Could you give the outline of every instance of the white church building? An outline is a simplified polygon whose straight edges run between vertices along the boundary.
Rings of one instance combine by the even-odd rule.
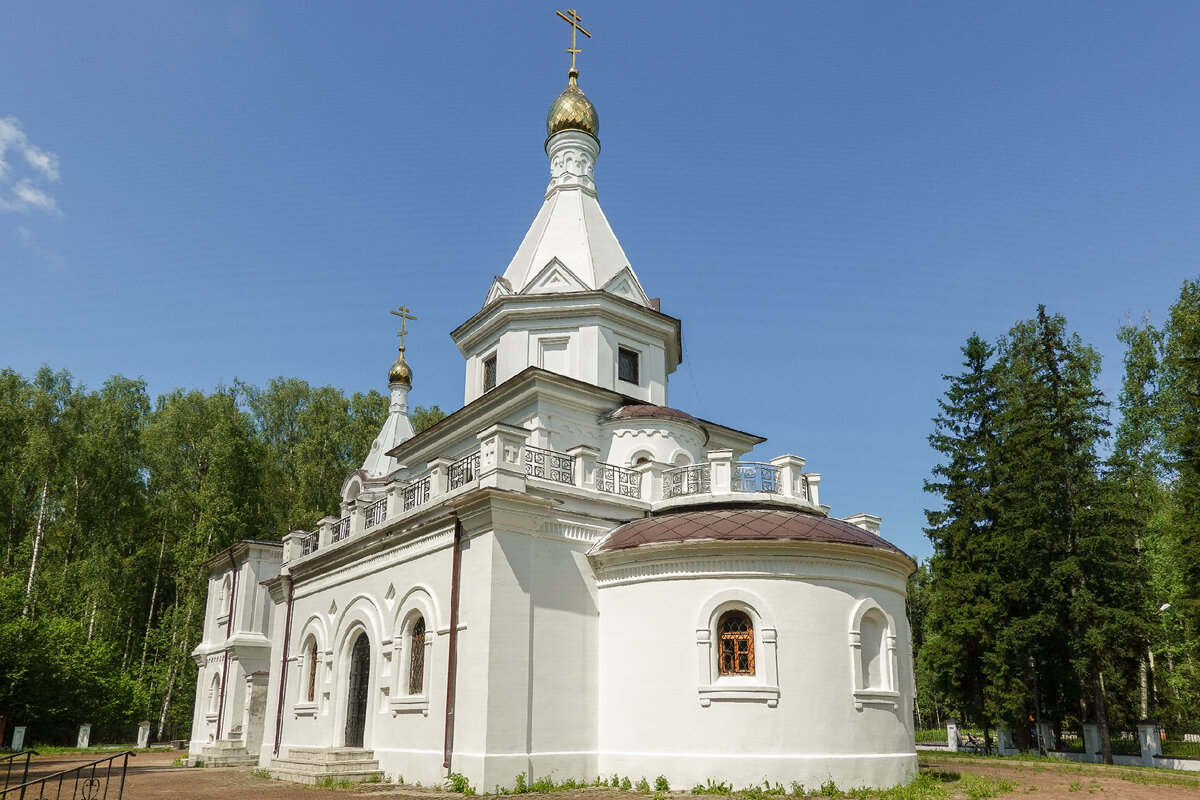
[[[277,542],[245,541],[209,559],[209,598],[198,667],[190,758],[210,764],[253,763],[289,780],[362,779],[378,773],[433,785],[458,772],[482,790],[512,786],[515,778],[666,777],[675,789],[714,779],[740,787],[765,780],[814,788],[831,779],[840,787],[895,785],[914,778],[913,671],[904,589],[915,562],[879,535],[879,517],[863,514],[837,520],[819,500],[820,476],[791,454],[760,462],[743,460],[764,438],[670,407],[667,380],[682,360],[681,324],[647,295],[599,205],[593,172],[600,150],[596,109],[579,88],[574,65],[566,88],[550,106],[545,146],[551,172],[543,204],[503,275],[492,279],[482,306],[451,333],[465,361],[463,408],[416,436],[406,414],[413,377],[403,349],[389,373],[390,415],[365,460],[343,483],[341,513]]]

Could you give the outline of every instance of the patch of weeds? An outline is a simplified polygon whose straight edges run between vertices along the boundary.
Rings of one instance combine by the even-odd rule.
[[[252,770],[252,776],[258,779],[268,780],[272,778],[268,770],[264,768],[256,768]]]
[[[375,784],[384,782],[383,775],[380,773],[374,773],[360,783]]]
[[[643,775],[634,785],[634,791],[645,794],[649,794],[651,790],[649,783]]]
[[[669,792],[670,788],[668,780],[662,774],[655,779],[654,787],[656,792]]]
[[[202,768],[206,766],[206,762],[203,759],[197,758],[193,766],[198,768]]]
[[[526,773],[522,772],[517,775],[514,780],[513,791],[514,794],[521,794],[526,793],[529,791],[526,779]]]
[[[1082,787],[1082,783],[1078,781],[1074,781],[1069,784],[1068,791],[1071,792],[1076,792],[1081,791]]]
[[[843,797],[844,793],[837,787],[833,779],[831,777],[827,782],[823,783],[817,791],[810,796],[817,797],[827,797],[836,798]]]
[[[468,779],[462,773],[450,773],[445,780],[445,789],[450,792],[462,794],[466,796],[471,796],[475,795],[475,788],[471,786]]]
[[[632,787],[632,783],[629,777],[626,776],[622,778],[619,789],[624,790],[630,790]]]
[[[705,784],[697,784],[691,788],[691,794],[714,794],[727,795],[732,794],[733,790],[731,786],[723,781],[719,782],[714,782],[713,778],[708,778]]]
[[[999,796],[1012,791],[1017,787],[1013,781],[1002,779],[991,779],[968,773],[963,775],[959,785],[965,791],[969,800],[982,800]]]
[[[359,782],[348,780],[339,779],[329,776],[318,779],[316,786],[320,788],[345,789],[351,789],[357,787]]]

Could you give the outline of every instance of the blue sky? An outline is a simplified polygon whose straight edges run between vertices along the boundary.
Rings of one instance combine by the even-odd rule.
[[[1161,322],[1185,278],[1200,276],[1200,61],[1194,56],[1200,5],[1189,3],[1000,3],[658,4],[609,2],[578,8],[593,37],[582,44],[580,85],[599,109],[603,150],[595,171],[601,202],[647,292],[684,323],[685,361],[671,379],[671,405],[770,438],[756,456],[795,452],[823,475],[822,498],[838,517],[863,510],[883,516],[885,536],[918,557],[927,556],[921,485],[935,459],[926,442],[945,374],[959,370],[960,347],[972,330],[993,339],[1044,303],[1105,356],[1102,389],[1115,401],[1121,372],[1116,327],[1128,313]],[[463,362],[447,333],[481,307],[492,276],[503,271],[540,205],[548,173],[543,147],[545,111],[565,84],[569,27],[545,3],[9,3],[0,35],[0,364],[28,375],[43,363],[68,369],[91,387],[115,373],[145,377],[152,393],[290,376],[351,391],[384,388],[396,341],[388,309],[406,303],[419,318],[409,337],[415,404],[461,405]]]

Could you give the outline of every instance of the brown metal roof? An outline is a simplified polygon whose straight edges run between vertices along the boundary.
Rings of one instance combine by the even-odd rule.
[[[902,554],[901,550],[883,539],[850,523],[799,511],[755,508],[735,509],[684,510],[682,511],[633,521],[619,527],[596,548],[603,552],[629,549],[648,544],[675,543],[690,541],[807,541],[856,545]]]
[[[668,407],[649,404],[626,404],[605,415],[602,419],[607,420],[614,420],[632,418],[659,418],[678,419],[697,425],[701,424],[696,418],[684,411]]]

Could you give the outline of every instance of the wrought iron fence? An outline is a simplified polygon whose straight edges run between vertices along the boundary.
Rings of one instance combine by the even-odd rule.
[[[386,496],[371,504],[365,511],[365,528],[370,528],[383,522],[387,514],[387,498]]]
[[[413,481],[403,490],[403,510],[407,511],[411,510],[428,501],[430,496],[430,476],[427,474]]]
[[[1200,724],[1186,725],[1163,731],[1162,748],[1163,756],[1172,758],[1193,759],[1200,759]]]
[[[574,483],[574,457],[546,449],[525,445],[525,471],[528,476],[542,478],[569,485]]]
[[[315,552],[319,549],[319,533],[315,532],[307,535],[300,540],[300,555],[305,556]]]
[[[604,492],[637,499],[641,499],[641,473],[633,470],[602,462],[597,462],[595,469],[595,483],[597,490]]]
[[[451,464],[448,470],[449,487],[451,490],[459,488],[473,481],[478,477],[480,464],[480,454],[478,450]]]
[[[136,755],[133,751],[126,751],[98,760],[0,790],[0,800],[17,800],[21,798],[52,798],[64,800],[122,800],[125,782],[128,759]]]
[[[731,491],[742,492],[780,493],[778,468],[769,464],[757,462],[733,462],[731,466]]]
[[[331,534],[331,542],[338,542],[348,537],[350,530],[350,516],[339,519],[332,527]]]
[[[707,493],[711,491],[711,472],[709,463],[703,463],[665,470],[663,474],[663,495],[664,499],[701,493]]]
[[[7,788],[11,782],[13,768],[18,765],[18,761],[23,760],[20,782],[23,783],[28,779],[28,773],[30,757],[38,753],[33,750],[22,750],[22,751],[0,756],[0,763],[4,764],[6,773],[4,787]]]

